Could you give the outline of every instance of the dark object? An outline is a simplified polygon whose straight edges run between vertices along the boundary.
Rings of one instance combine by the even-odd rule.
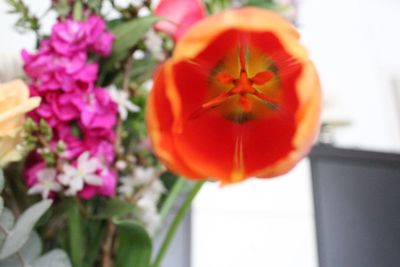
[[[310,155],[312,172],[319,261],[319,267],[400,267],[400,155],[396,154],[340,149],[325,145],[319,145],[314,148]]]

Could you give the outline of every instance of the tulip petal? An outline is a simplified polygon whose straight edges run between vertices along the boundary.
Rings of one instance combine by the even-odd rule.
[[[146,113],[147,125],[148,131],[152,141],[152,145],[157,156],[162,159],[165,165],[170,169],[185,176],[195,178],[202,178],[199,174],[190,169],[179,155],[175,152],[175,144],[172,132],[171,131],[173,121],[170,103],[166,95],[164,79],[165,81],[165,66],[161,65],[155,76],[155,85],[150,94],[147,104]]]
[[[155,14],[164,18],[167,19],[156,24],[155,28],[160,31],[162,31],[173,36],[174,39],[177,40],[194,24],[206,16],[206,12],[205,8],[200,0],[161,0],[155,9]]]
[[[197,178],[202,177],[212,177],[225,183],[234,183],[253,176],[268,178],[283,174],[291,169],[308,151],[316,135],[319,123],[321,95],[318,77],[304,47],[300,45],[298,33],[290,24],[271,12],[254,8],[247,8],[225,12],[203,20],[195,25],[178,42],[173,55],[163,67],[162,79],[156,79],[151,99],[152,107],[148,112],[148,118],[154,123],[149,129],[156,152],[165,155],[160,157],[173,170],[182,173],[176,166],[184,167],[184,175]]]

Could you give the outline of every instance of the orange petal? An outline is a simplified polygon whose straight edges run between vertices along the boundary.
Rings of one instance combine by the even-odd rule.
[[[151,139],[153,148],[155,153],[170,170],[192,178],[201,178],[201,176],[188,167],[179,155],[176,153],[174,139],[171,130],[173,121],[171,107],[169,101],[166,96],[165,83],[165,65],[161,65],[155,76],[154,81],[154,87],[153,87],[148,100],[146,110],[146,119],[148,131]]]

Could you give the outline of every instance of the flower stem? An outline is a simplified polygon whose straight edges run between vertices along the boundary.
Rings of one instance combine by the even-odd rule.
[[[151,267],[159,267],[168,249],[170,244],[172,241],[176,231],[178,228],[180,224],[185,217],[190,207],[193,200],[202,187],[205,182],[203,180],[202,182],[198,182],[196,183],[188,194],[184,202],[180,208],[174,219],[158,252],[154,262]]]
[[[179,196],[187,181],[181,178],[178,178],[178,179],[173,186],[161,208],[160,215],[160,221],[163,222],[169,213],[176,200]]]
[[[102,246],[102,267],[112,267],[113,265],[112,253],[112,249],[115,231],[116,230],[115,226],[111,220],[110,219],[107,223],[107,231],[106,238],[103,243]]]

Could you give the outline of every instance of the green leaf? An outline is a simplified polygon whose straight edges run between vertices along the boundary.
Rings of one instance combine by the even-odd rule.
[[[116,38],[115,42],[114,42],[111,56],[104,60],[101,64],[101,71],[102,77],[109,70],[114,68],[117,63],[124,59],[127,55],[130,49],[136,45],[140,41],[144,35],[160,18],[155,16],[148,16],[141,18],[122,22],[114,26],[111,30]]]
[[[78,1],[75,1],[73,8],[73,19],[76,20],[80,20],[82,19],[83,11],[83,5],[81,1],[80,0],[76,0]]]
[[[276,10],[277,4],[272,0],[248,0],[248,3],[247,1],[246,6],[253,6],[265,8],[274,10],[275,8]]]
[[[142,226],[137,223],[129,221],[118,221],[114,220],[115,225],[116,224],[118,233],[117,235],[118,241],[118,245],[116,255],[116,262],[115,267],[149,267],[150,263],[152,248],[152,242],[150,237],[147,232]]]
[[[38,234],[35,232],[31,232],[31,234],[28,240],[24,245],[19,251],[19,257],[23,258],[24,262],[29,263],[33,262],[34,260],[38,258],[42,249],[42,244]],[[21,266],[20,261],[17,254],[13,254],[13,255],[5,259],[0,261],[0,267],[19,267]]]
[[[90,245],[87,250],[84,259],[84,266],[94,266],[96,260],[101,252],[101,248],[102,242],[104,239],[106,235],[107,228],[106,226],[106,222],[102,220],[88,220],[85,226],[86,226],[85,229],[87,244],[91,244]]]
[[[1,168],[0,171],[0,193],[3,191],[5,183],[4,174],[3,170]]]
[[[0,224],[2,229],[8,231],[10,231],[14,225],[15,221],[14,215],[12,213],[8,208],[5,208],[1,214],[0,217]],[[0,233],[0,247],[2,247],[2,245],[6,237],[6,236],[1,230]]]
[[[120,24],[114,27],[112,31],[116,38],[116,40],[113,45],[114,49],[112,50],[127,50],[138,43],[138,42],[143,36],[153,25],[155,23],[160,20],[160,17],[152,16],[148,16],[142,18],[131,20]]]
[[[78,206],[73,201],[68,209],[68,229],[69,251],[73,267],[74,266],[78,266],[78,267],[82,266],[83,261],[85,253],[85,248],[84,235],[82,225],[83,224],[80,212]]]
[[[117,198],[113,198],[106,201],[104,205],[102,210],[93,217],[96,219],[106,219],[116,217],[120,217],[128,214],[133,212],[135,208],[135,205],[126,202],[122,200]]]
[[[3,246],[0,251],[0,259],[3,259],[13,254],[23,247],[23,246],[29,238],[30,235],[35,225],[40,218],[48,209],[52,205],[52,200],[44,200],[39,202],[32,206],[22,214],[16,223],[14,228],[9,232],[6,238]]]

